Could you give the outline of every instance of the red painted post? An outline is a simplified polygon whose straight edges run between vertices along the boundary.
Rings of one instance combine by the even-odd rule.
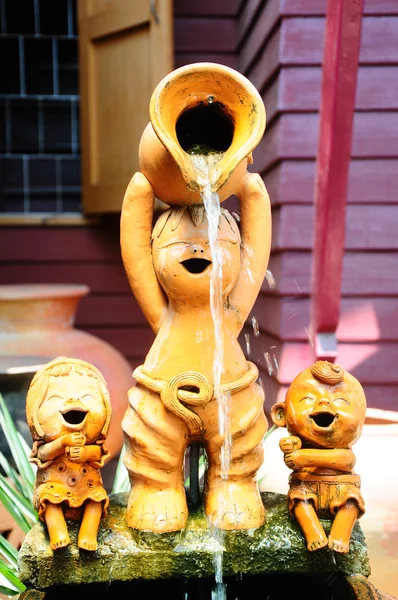
[[[345,239],[346,200],[351,149],[356,86],[360,41],[363,0],[328,0],[325,32],[319,132],[314,200],[315,206],[315,228],[312,275],[312,308],[310,329],[313,339],[316,358],[334,361],[337,354],[336,330],[338,325],[340,312],[341,281]]]

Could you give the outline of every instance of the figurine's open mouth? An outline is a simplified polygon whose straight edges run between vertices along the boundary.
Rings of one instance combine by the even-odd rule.
[[[82,424],[88,412],[88,411],[84,409],[75,408],[73,409],[67,410],[61,413],[65,421],[70,425],[78,425]]]
[[[328,428],[334,421],[336,417],[337,416],[333,414],[328,412],[319,412],[319,413],[311,415],[311,418],[315,423],[318,427],[324,428]]]
[[[208,266],[212,264],[209,260],[202,258],[191,258],[181,262],[181,263],[187,271],[193,274],[199,274],[204,272]]]

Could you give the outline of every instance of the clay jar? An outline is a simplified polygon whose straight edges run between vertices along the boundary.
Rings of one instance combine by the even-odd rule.
[[[69,285],[48,284],[44,285],[0,285],[0,365],[2,371],[10,374],[30,370],[32,376],[40,366],[59,356],[82,359],[96,366],[102,373],[107,383],[111,399],[112,411],[112,419],[107,440],[107,445],[112,456],[117,455],[122,447],[123,439],[121,420],[127,407],[127,393],[132,384],[132,370],[129,364],[119,352],[106,342],[88,333],[74,328],[75,315],[80,300],[89,293],[89,288],[84,285]]]
[[[200,195],[201,187],[197,180],[189,154],[193,145],[202,145],[224,155],[217,164],[212,186],[212,192],[218,192],[221,202],[237,191],[248,166],[252,161],[251,153],[263,136],[266,118],[263,102],[255,87],[241,74],[225,66],[211,63],[198,63],[176,69],[162,80],[153,92],[150,103],[150,122],[144,131],[139,148],[140,170],[150,182],[157,198],[170,205],[203,203]]]

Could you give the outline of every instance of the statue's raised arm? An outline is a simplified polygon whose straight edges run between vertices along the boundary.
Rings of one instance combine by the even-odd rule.
[[[247,172],[240,190],[237,194],[240,200],[241,246],[241,269],[239,277],[230,295],[230,303],[239,311],[242,327],[251,310],[259,292],[266,273],[270,253],[271,241],[271,213],[269,196],[260,175]]]
[[[136,172],[127,188],[123,202],[121,216],[121,252],[124,265],[130,286],[141,309],[154,332],[158,331],[167,306],[167,299],[157,279],[154,269],[151,248],[151,236],[154,205],[154,193],[151,185],[142,173]]]

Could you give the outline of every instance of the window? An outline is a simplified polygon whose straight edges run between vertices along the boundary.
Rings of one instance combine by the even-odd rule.
[[[156,85],[172,68],[172,0],[0,0],[0,48],[3,71],[0,81],[0,213],[19,215],[77,213],[82,211],[88,214],[119,211],[128,182],[138,166],[138,146],[141,135],[149,119],[148,107],[151,94]],[[82,167],[80,157],[80,130],[82,139]],[[81,187],[81,169],[84,173]]]
[[[4,74],[0,78],[0,213],[23,214],[81,212],[79,120],[79,101],[76,10],[76,0],[0,0],[0,49]]]

